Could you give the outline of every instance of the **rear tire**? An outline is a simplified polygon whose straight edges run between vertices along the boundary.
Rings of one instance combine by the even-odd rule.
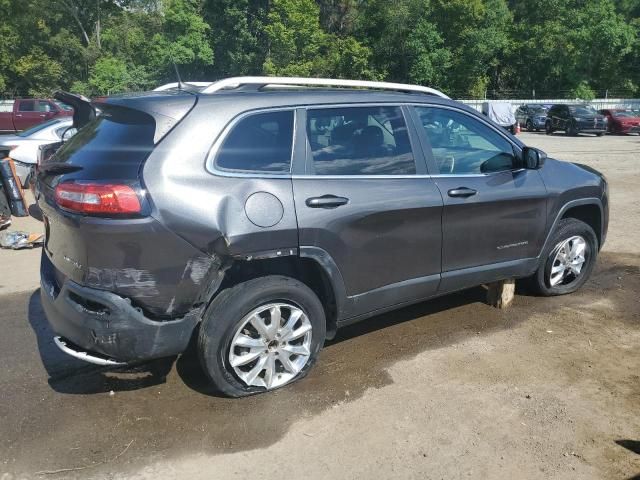
[[[543,296],[554,296],[572,293],[581,288],[588,279],[594,267],[598,252],[598,240],[592,228],[582,221],[572,218],[565,218],[559,222],[546,249],[542,253],[538,269],[534,275],[529,279],[532,287],[539,294]],[[583,262],[578,261],[580,256],[584,258]]]
[[[551,125],[551,122],[547,121],[545,124],[545,132],[547,135],[551,135],[554,131]]]
[[[315,363],[326,336],[326,321],[323,307],[319,299],[309,287],[295,279],[283,276],[267,276],[246,281],[225,290],[218,295],[206,310],[199,333],[198,350],[201,365],[217,390],[230,397],[240,397],[276,389],[303,378]],[[276,327],[272,322],[275,318],[278,322]]]

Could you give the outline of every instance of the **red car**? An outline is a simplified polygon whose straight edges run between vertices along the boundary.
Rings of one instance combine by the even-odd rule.
[[[17,99],[13,100],[0,100],[0,132],[14,132],[24,130],[38,124],[55,118],[69,116],[73,116],[73,109],[68,106],[50,99]]]
[[[600,114],[605,115],[608,121],[608,132],[611,133],[625,134],[634,133],[640,133],[640,111],[635,111],[623,109],[604,109],[599,111]]]

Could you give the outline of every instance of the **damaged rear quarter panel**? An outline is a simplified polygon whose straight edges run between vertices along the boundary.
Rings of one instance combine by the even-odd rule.
[[[203,253],[178,236],[169,231],[152,218],[122,221],[87,219],[81,231],[87,237],[84,243],[87,247],[87,266],[83,285],[110,291],[131,300],[134,305],[140,307],[152,317],[169,318],[183,315],[193,308],[204,285],[219,275],[221,262],[217,257]]]
[[[297,251],[298,243],[296,214],[293,203],[292,183],[290,178],[270,178],[266,175],[222,176],[209,173],[205,167],[208,153],[219,134],[232,119],[246,110],[236,99],[213,96],[202,96],[195,107],[176,129],[167,135],[150,156],[144,166],[142,176],[153,205],[152,215],[166,228],[180,237],[217,263],[221,271],[233,257],[245,256],[255,252],[270,250]],[[244,211],[247,199],[257,192],[266,192],[278,198],[282,204],[283,214],[279,222],[270,227],[260,227],[251,222]],[[215,276],[199,265],[191,265],[189,276],[202,277],[200,285],[215,283]],[[253,108],[261,108],[253,102]]]

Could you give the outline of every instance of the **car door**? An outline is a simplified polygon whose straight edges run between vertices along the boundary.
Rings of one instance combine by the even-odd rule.
[[[437,291],[440,276],[442,199],[439,191],[427,174],[422,150],[416,148],[416,132],[407,127],[404,108],[400,106],[349,106],[311,107],[301,112],[298,130],[306,134],[306,157],[303,165],[294,171],[293,186],[299,229],[299,242],[302,255],[322,254],[333,265],[344,286],[345,310],[338,316],[347,318],[382,308],[431,296]]]
[[[38,101],[34,99],[22,99],[16,101],[17,105],[17,110],[15,113],[15,118],[14,123],[17,130],[24,130],[39,123],[44,120],[44,114],[38,111]]]
[[[442,290],[452,290],[489,281],[493,278],[513,276],[535,264],[535,259],[543,246],[546,221],[546,189],[538,171],[521,168],[520,149],[509,137],[472,113],[457,108],[434,106],[415,106],[415,117],[429,151],[427,157],[436,184],[444,198],[442,252]]]

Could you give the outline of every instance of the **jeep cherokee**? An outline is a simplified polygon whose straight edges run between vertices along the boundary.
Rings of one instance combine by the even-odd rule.
[[[275,389],[303,377],[313,365],[325,340],[334,337],[337,328],[393,309],[482,284],[509,279],[527,279],[542,296],[571,293],[586,283],[607,233],[608,197],[605,177],[587,167],[546,158],[542,151],[529,147],[479,113],[433,89],[408,85],[336,80],[249,77],[223,80],[212,84],[171,85],[153,92],[105,99],[95,119],[85,104],[75,104],[86,125],[38,170],[37,198],[44,217],[46,234],[41,267],[41,301],[59,347],[70,355],[103,365],[118,365],[181,354],[194,336],[204,371],[218,390],[231,397]]]

